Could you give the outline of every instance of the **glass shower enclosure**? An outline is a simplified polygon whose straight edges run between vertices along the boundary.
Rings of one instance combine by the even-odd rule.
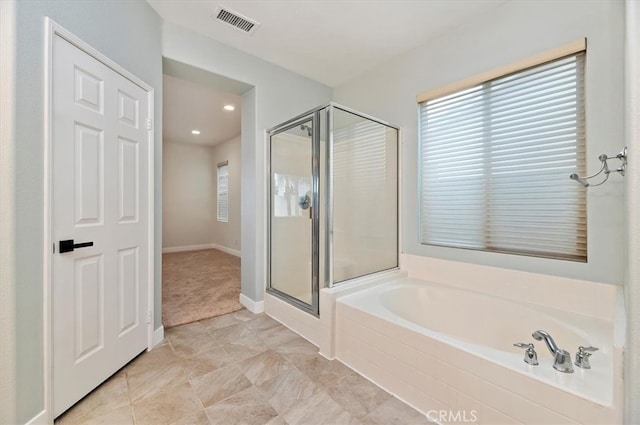
[[[312,110],[268,130],[269,185],[268,256],[267,291],[295,306],[314,315],[319,315],[319,290],[352,279],[399,267],[398,189],[399,129],[382,121],[337,104],[331,103]]]

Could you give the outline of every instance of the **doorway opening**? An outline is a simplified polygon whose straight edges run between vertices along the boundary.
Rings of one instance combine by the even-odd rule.
[[[240,259],[241,131],[241,96],[250,86],[164,58],[163,95],[163,201],[162,310],[163,326],[167,328],[229,313],[243,308],[239,301],[240,293]]]

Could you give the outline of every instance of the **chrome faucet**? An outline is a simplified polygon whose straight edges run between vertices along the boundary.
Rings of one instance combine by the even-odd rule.
[[[545,330],[538,330],[532,333],[532,337],[537,340],[540,341],[544,340],[551,353],[554,357],[554,369],[566,373],[572,373],[574,372],[570,354],[568,351],[559,348],[551,336]]]

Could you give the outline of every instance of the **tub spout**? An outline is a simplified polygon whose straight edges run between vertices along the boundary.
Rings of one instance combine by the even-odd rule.
[[[544,340],[546,344],[552,355],[556,356],[555,355],[559,348],[553,339],[550,334],[543,330],[536,330],[532,335],[533,338],[539,341]]]
[[[550,334],[543,330],[537,330],[532,335],[533,338],[539,341],[544,340],[549,350],[554,357],[554,363],[553,367],[560,372],[569,373],[573,373],[573,366],[571,360],[570,354],[567,350],[560,349],[553,339]]]

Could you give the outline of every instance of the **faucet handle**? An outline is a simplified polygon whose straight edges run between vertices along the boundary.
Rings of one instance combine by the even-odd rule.
[[[535,348],[533,343],[514,343],[513,346],[520,348],[526,348],[524,358],[524,362],[530,365],[538,365],[537,352],[536,354]]]
[[[591,346],[587,347],[580,346],[579,349],[579,353],[586,352],[588,353],[584,353],[590,355],[594,352],[598,350],[598,348],[596,347]]]
[[[587,347],[579,346],[578,352],[576,354],[576,359],[574,363],[577,366],[584,369],[591,369],[589,358],[594,352],[599,348],[591,346]]]

